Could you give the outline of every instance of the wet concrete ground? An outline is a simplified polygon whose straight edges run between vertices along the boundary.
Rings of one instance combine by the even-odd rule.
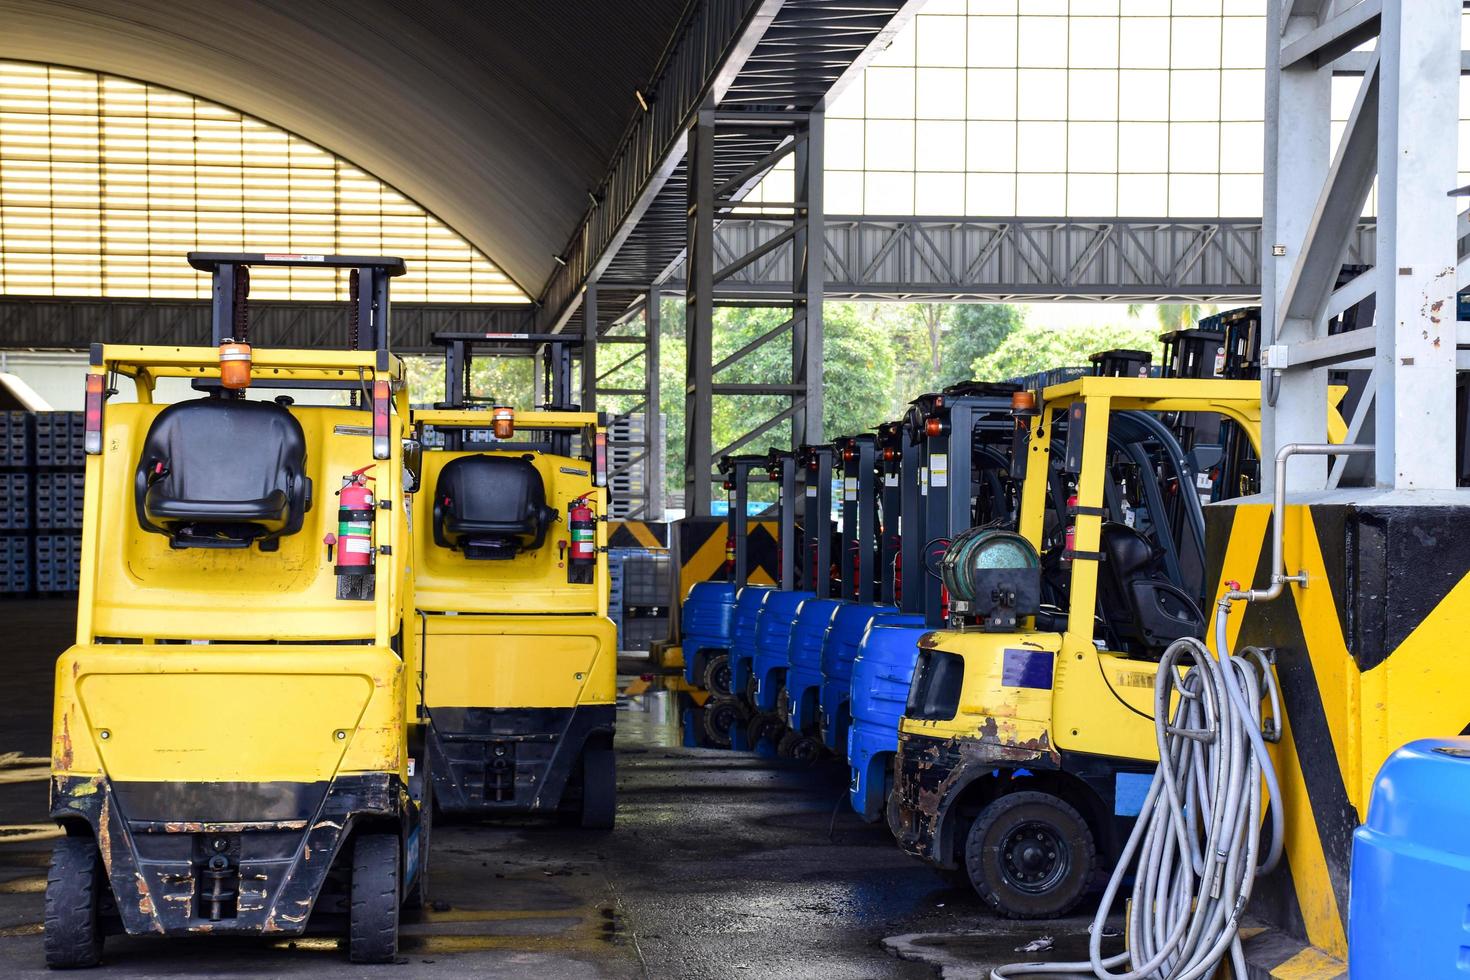
[[[899,958],[885,947],[884,938],[917,933],[969,934],[938,945],[931,961],[949,960],[945,976],[981,976],[991,963],[1016,959],[1013,948],[1040,935],[1081,931],[1083,919],[1059,923],[1003,923],[982,910],[975,896],[898,851],[884,827],[863,824],[845,804],[846,771],[832,763],[809,768],[727,752],[682,748],[666,694],[636,699],[619,712],[619,812],[617,829],[596,834],[544,824],[435,825],[432,866],[435,911],[404,913],[402,951],[396,967],[351,966],[333,939],[277,943],[213,939],[185,942],[123,937],[108,938],[105,973],[123,978],[212,976],[620,978],[915,978],[936,976],[936,967]],[[49,738],[52,662],[71,637],[71,604],[57,601],[0,604],[6,624],[7,705],[0,717],[0,753],[46,754]],[[49,840],[9,842],[0,828],[0,977],[43,976],[40,924]],[[37,779],[9,783],[0,769],[0,825],[36,824],[45,820],[45,782]]]

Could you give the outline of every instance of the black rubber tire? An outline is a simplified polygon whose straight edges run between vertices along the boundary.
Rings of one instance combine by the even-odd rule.
[[[430,907],[430,862],[433,820],[433,783],[427,771],[423,775],[422,795],[419,802],[420,812],[417,876],[410,887],[405,900],[405,906],[411,909],[426,909]]]
[[[965,866],[970,883],[981,899],[1003,917],[1018,919],[1058,918],[1074,908],[1087,891],[1095,870],[1096,854],[1093,833],[1077,810],[1058,797],[1043,792],[1026,791],[1007,794],[992,802],[977,816],[965,837]],[[1037,862],[1036,881],[1024,882],[1025,871],[1015,860],[1019,848],[1026,848]]]
[[[757,712],[752,716],[747,725],[747,737],[750,749],[754,751],[758,743],[763,740],[769,740],[778,745],[785,728],[784,720],[773,713],[767,712]]]
[[[783,683],[776,695],[774,712],[779,718],[783,726],[789,727],[790,711],[790,696],[789,691]]]
[[[779,757],[814,765],[825,753],[825,745],[817,737],[789,730],[782,738],[776,749]]]
[[[94,967],[100,964],[103,950],[103,935],[99,911],[103,891],[107,887],[100,853],[94,840],[86,837],[66,837],[57,841],[53,849],[45,891],[44,942],[46,965],[53,969],[70,969]]]
[[[615,826],[617,799],[616,772],[616,759],[614,750],[610,748],[586,748],[582,757],[582,798],[579,824],[586,829],[611,829]]]
[[[719,698],[731,696],[731,675],[730,658],[728,652],[719,652],[707,655],[702,676],[703,687],[714,697]]]
[[[354,963],[390,963],[397,954],[401,887],[400,842],[397,834],[363,833],[356,837],[354,843],[349,920],[349,958]]]
[[[703,732],[708,743],[711,747],[727,749],[732,746],[731,726],[738,723],[742,716],[741,708],[733,698],[713,698],[703,707]]]

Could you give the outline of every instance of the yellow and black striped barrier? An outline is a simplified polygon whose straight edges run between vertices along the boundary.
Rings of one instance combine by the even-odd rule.
[[[1235,604],[1227,626],[1230,650],[1252,645],[1273,650],[1282,698],[1283,736],[1273,750],[1281,783],[1286,835],[1283,867],[1258,883],[1250,911],[1276,929],[1316,949],[1292,954],[1272,976],[1336,976],[1347,958],[1346,921],[1353,830],[1366,818],[1374,777],[1390,753],[1411,740],[1465,734],[1470,726],[1470,658],[1458,653],[1470,627],[1470,507],[1318,504],[1286,508],[1283,553],[1288,574],[1306,573],[1306,586],[1294,584],[1275,602]],[[1271,575],[1270,505],[1222,504],[1205,508],[1212,598],[1218,599],[1232,580],[1247,588],[1266,589]]]
[[[679,596],[681,602],[695,583],[708,581],[725,581],[728,574],[726,564],[727,523],[723,518],[697,517],[680,520],[675,524],[680,577]],[[777,543],[778,525],[776,521],[753,521],[748,524],[747,538],[748,558],[748,580],[750,584],[774,585],[778,575],[778,550]]]
[[[608,525],[608,548],[643,548],[653,550],[666,550],[669,546],[669,524],[639,521],[610,521]]]

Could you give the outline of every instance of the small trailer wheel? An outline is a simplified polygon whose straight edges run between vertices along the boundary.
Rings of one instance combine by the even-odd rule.
[[[99,910],[101,895],[107,886],[101,856],[95,841],[86,837],[66,837],[57,841],[53,849],[45,891],[44,942],[46,965],[53,969],[69,969],[95,967],[101,962],[103,939]]]
[[[987,806],[975,819],[966,835],[965,865],[971,885],[985,902],[1003,916],[1018,919],[1057,918],[1071,910],[1084,895],[1094,872],[1096,856],[1093,834],[1078,811],[1058,797],[1043,792],[1023,791],[1002,796]]]
[[[354,842],[349,921],[349,957],[353,963],[387,963],[396,956],[398,945],[399,912],[401,900],[400,843],[397,834],[363,833]]]

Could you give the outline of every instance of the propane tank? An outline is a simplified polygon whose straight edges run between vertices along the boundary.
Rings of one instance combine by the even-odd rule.
[[[596,517],[586,496],[573,500],[569,506],[568,521],[570,544],[568,556],[568,581],[584,584],[592,583],[596,556]]]
[[[374,481],[366,473],[374,467],[369,465],[343,477],[343,484],[339,490],[338,527],[336,538],[336,558],[334,571],[338,578],[338,599],[371,599],[375,555],[373,528],[375,517],[375,497],[368,484]]]

